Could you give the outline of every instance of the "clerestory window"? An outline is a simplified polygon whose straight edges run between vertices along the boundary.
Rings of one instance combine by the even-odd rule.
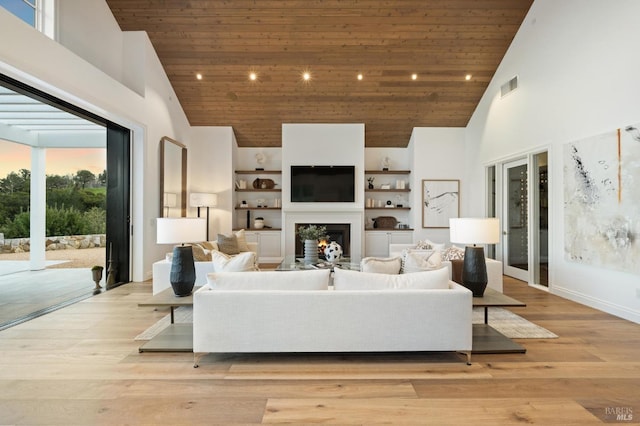
[[[51,38],[54,39],[54,0],[0,0],[0,7],[2,7],[39,31]]]
[[[21,19],[32,26],[36,27],[36,0],[0,0],[0,6],[4,7],[8,11]]]

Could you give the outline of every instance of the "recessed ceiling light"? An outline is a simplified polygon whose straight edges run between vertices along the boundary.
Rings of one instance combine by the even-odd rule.
[[[467,74],[465,77],[465,80],[469,81],[470,79],[471,81],[472,76],[471,74]]]
[[[418,75],[414,73],[414,75],[413,73],[411,77],[412,79],[413,80],[417,80]]]
[[[304,71],[302,75],[302,77],[304,81],[309,81],[311,79],[311,75],[309,71]]]
[[[202,80],[203,78],[202,74],[201,73],[197,73],[196,76],[196,77],[198,80]]]
[[[359,80],[363,80],[363,75],[364,74],[360,73],[357,75],[357,79]]]
[[[256,81],[257,79],[257,74],[254,72],[250,72],[249,77],[250,80],[252,81]]]

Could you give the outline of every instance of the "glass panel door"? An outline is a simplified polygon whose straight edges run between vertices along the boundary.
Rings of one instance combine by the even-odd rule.
[[[503,164],[503,171],[503,238],[503,256],[504,274],[528,282],[529,278],[528,241],[528,168],[526,159],[523,159]]]

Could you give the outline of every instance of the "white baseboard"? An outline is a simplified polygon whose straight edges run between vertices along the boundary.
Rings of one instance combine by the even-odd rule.
[[[640,324],[640,312],[610,302],[587,296],[564,287],[552,286],[551,293],[582,304],[602,311],[633,322]]]

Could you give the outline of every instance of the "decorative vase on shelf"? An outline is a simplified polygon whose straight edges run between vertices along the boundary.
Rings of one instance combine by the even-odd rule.
[[[343,252],[342,247],[336,242],[330,242],[328,246],[324,250],[325,259],[329,262],[334,263],[338,262],[342,256]]]
[[[304,263],[317,263],[319,259],[318,250],[318,240],[312,240],[308,239],[304,241]]]

